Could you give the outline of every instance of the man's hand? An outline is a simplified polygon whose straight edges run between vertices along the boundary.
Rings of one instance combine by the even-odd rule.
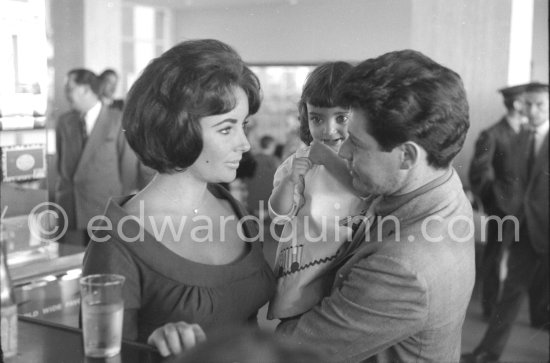
[[[206,340],[206,335],[200,326],[196,324],[189,324],[181,321],[174,323],[169,323],[156,329],[149,337],[147,341],[148,344],[153,345],[158,349],[160,354],[164,357],[174,354],[179,354],[183,350],[189,349]]]

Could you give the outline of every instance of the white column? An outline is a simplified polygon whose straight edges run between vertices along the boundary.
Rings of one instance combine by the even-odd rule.
[[[84,66],[99,74],[106,68],[112,68],[119,73],[122,66],[121,47],[121,12],[122,0],[84,0]]]
[[[529,82],[531,77],[532,45],[533,47],[533,24],[534,0],[512,0],[511,14],[509,55],[508,70],[508,85],[515,85]]]

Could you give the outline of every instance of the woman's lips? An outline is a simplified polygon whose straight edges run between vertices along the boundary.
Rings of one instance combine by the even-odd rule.
[[[240,161],[240,160],[236,161],[230,161],[225,163],[229,166],[229,167],[237,169],[239,167]]]

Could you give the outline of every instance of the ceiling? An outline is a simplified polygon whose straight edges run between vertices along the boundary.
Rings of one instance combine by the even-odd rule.
[[[129,2],[160,7],[166,7],[179,9],[192,8],[190,9],[211,8],[231,8],[249,6],[275,5],[284,4],[295,5],[300,2],[304,2],[309,0],[129,0]]]

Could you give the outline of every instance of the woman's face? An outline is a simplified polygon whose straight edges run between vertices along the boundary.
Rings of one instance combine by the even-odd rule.
[[[225,114],[209,116],[205,117],[200,120],[202,131],[203,148],[197,160],[187,169],[199,179],[205,182],[213,183],[224,182],[230,182],[235,179],[237,169],[243,153],[251,148],[244,131],[249,110],[248,99],[244,91],[240,88],[235,88],[234,93],[236,100],[236,105],[234,109]]]

